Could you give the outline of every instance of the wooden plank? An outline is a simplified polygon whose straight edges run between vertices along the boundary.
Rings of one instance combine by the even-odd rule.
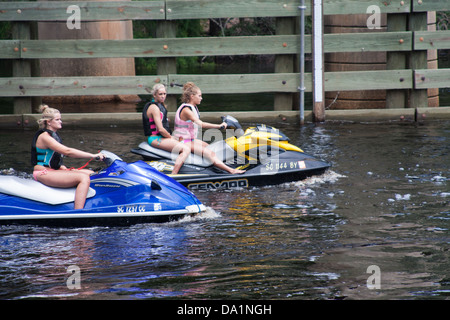
[[[196,83],[204,93],[248,93],[271,92],[296,92],[299,84],[299,73],[291,74],[251,74],[229,75],[182,75],[121,77],[65,77],[43,78],[24,77],[10,78],[0,78],[0,96],[8,97],[49,96],[58,96],[63,95],[72,96],[79,95],[124,94],[150,94],[151,89],[155,83],[162,83],[167,86],[169,94],[181,94],[182,90],[180,86],[189,81]],[[305,77],[307,86],[306,90],[311,92],[311,77],[307,73]]]
[[[167,84],[167,76],[130,76],[128,77],[58,77],[48,78],[28,77],[0,78],[0,96],[7,97],[21,97],[44,96],[66,96],[89,95],[133,94],[150,94],[152,86],[158,82]]]
[[[450,69],[418,69],[414,71],[414,87],[417,89],[442,88],[450,88]]]
[[[241,93],[280,92],[297,92],[299,84],[299,73],[286,73],[284,74],[250,74],[228,75],[169,75],[168,81],[169,85],[169,93],[176,94],[181,94],[181,87],[185,82],[190,81],[194,82],[201,88],[202,92],[210,94]],[[385,89],[408,89],[412,88],[412,70],[384,70],[382,71],[365,71],[343,72],[325,72],[324,78],[326,91],[378,90]],[[312,77],[311,73],[305,73],[306,92],[312,92]]]
[[[20,49],[20,41],[18,40],[4,40],[0,41],[0,59],[19,59],[21,54]]]
[[[400,89],[408,89],[412,88],[412,70],[385,70],[380,71],[337,72],[325,72],[325,91],[341,91],[364,90]]]
[[[165,20],[157,22],[156,31],[156,37],[161,38],[175,38],[177,29],[177,21],[172,21]],[[157,75],[165,75],[174,73],[178,73],[177,70],[177,63],[175,57],[160,57],[156,59],[157,67]],[[166,95],[165,106],[169,112],[176,111],[178,106],[177,97],[173,95]],[[162,49],[166,48],[164,44]]]
[[[218,18],[253,17],[282,17],[299,16],[299,12],[300,0],[249,0],[245,1],[239,0],[216,1],[206,0],[167,0],[167,19],[195,19]],[[368,6],[377,5],[380,9],[380,13],[405,13],[410,12],[411,0],[396,1],[376,0],[324,0],[324,14],[366,14]],[[305,1],[306,6],[305,15],[311,15],[311,6],[310,1]]]
[[[324,37],[324,52],[364,52],[387,51],[410,51],[412,48],[412,32],[407,31],[403,32],[380,32],[358,33],[326,34]]]
[[[407,90],[398,90],[386,90],[386,109],[399,108],[404,108],[407,103]],[[386,69],[390,70],[401,69],[406,69],[406,58],[407,52],[387,52],[386,59]],[[387,32],[399,31],[407,30],[407,15],[403,14],[387,14]]]
[[[439,31],[418,31],[414,32],[414,50],[427,50],[446,49],[450,49],[450,30],[441,30]]]
[[[395,1],[377,0],[324,0],[324,15],[337,14],[366,14],[369,7],[373,5],[377,6],[380,10],[381,13],[406,13],[410,12],[410,8],[412,0]]]
[[[12,77],[31,77],[31,68],[32,60],[16,59],[12,61]],[[28,22],[15,22],[11,23],[12,27],[12,35],[13,39],[30,39],[31,35],[31,24]],[[14,100],[14,114],[29,113],[32,111],[31,98],[27,97],[16,97]],[[19,46],[19,53],[23,51],[21,49]],[[13,49],[16,51],[16,48]]]
[[[244,74],[222,75],[168,75],[168,93],[173,94],[181,94],[183,84],[189,81],[194,82],[202,91],[202,93],[213,94],[242,93],[282,92],[297,92],[299,84],[299,73],[278,73],[276,74]],[[306,90],[311,92],[311,74],[305,74]]]
[[[276,17],[299,16],[299,11],[298,7],[300,4],[300,0],[249,0],[245,1],[239,0],[229,0],[225,1],[219,0],[214,1],[206,0],[166,0],[167,11],[166,15],[168,20],[183,19],[207,19],[211,18],[250,17]]]
[[[165,19],[165,1],[113,1],[97,2],[75,1],[60,1],[38,2],[19,2],[0,2],[0,21],[66,21],[73,13],[72,11],[66,12],[69,6],[74,5],[80,7],[80,14],[81,22],[86,21],[117,20],[148,20]]]
[[[415,12],[437,11],[448,11],[449,9],[449,4],[448,0],[420,0],[422,1],[415,0],[413,3],[412,11]]]
[[[26,2],[27,1],[0,2],[0,21],[65,21],[73,14],[65,12],[70,5],[75,5],[79,7],[82,21],[122,20],[132,20],[165,19],[167,14],[167,19],[196,19],[242,17],[281,17],[298,16],[300,0],[250,0],[246,1],[236,0],[219,1],[201,0],[169,0],[165,1],[104,1],[100,2],[72,1]],[[366,14],[367,8],[372,5],[377,5],[382,13],[405,13],[410,11],[411,0],[396,1],[374,0],[324,0],[324,14]],[[434,0],[431,6],[432,10],[447,10],[440,7],[445,8],[445,0]],[[430,0],[423,0],[424,4],[417,9],[425,11]],[[305,15],[311,15],[310,3],[306,2]]]
[[[408,17],[408,30],[415,32],[427,31],[428,26],[427,22],[428,22],[427,12],[412,12]],[[427,50],[414,50],[409,53],[408,62],[408,66],[411,70],[424,69],[428,68]],[[428,91],[425,89],[419,89],[415,88],[415,90],[411,90],[410,95],[409,93],[408,107],[413,108],[417,108],[424,107],[428,106]]]
[[[294,61],[295,55],[282,54],[282,55],[275,55],[274,72],[277,73],[291,73],[295,72]],[[280,17],[276,19],[276,35],[295,35],[297,27],[296,18],[292,17]],[[286,93],[276,93],[274,96],[273,110],[292,110],[293,102],[293,98],[294,98],[292,93]]]
[[[30,40],[22,41],[21,58],[26,59],[53,58],[99,58],[122,57],[155,57],[159,58],[189,56],[253,55],[270,54],[298,54],[300,45],[299,35],[279,35],[277,36],[213,37],[171,38],[140,39],[126,40]],[[412,49],[412,32],[407,32],[372,33],[346,34],[326,34],[324,38],[325,46],[325,52],[398,51],[406,51]],[[311,53],[311,35],[306,35],[305,40],[305,53]]]
[[[182,75],[121,77],[66,77],[44,78],[23,77],[11,78],[0,78],[0,96],[9,97],[52,96],[57,96],[125,94],[149,94],[152,87],[155,83],[160,82],[167,85],[169,94],[181,94],[181,86],[188,81],[192,81],[200,87],[203,93],[214,94],[239,93],[284,92],[297,92],[299,84],[299,73],[275,73],[273,74],[242,74],[220,75]],[[325,91],[366,90],[391,89],[412,89],[412,70],[389,70],[387,71],[331,72],[325,72]],[[306,92],[312,92],[312,77],[310,73],[305,73]],[[448,75],[448,69],[443,69],[441,78],[446,71]]]
[[[199,56],[235,55],[258,54],[295,54],[299,49],[299,41],[298,36],[292,35],[284,36],[263,36],[241,37],[224,37],[208,38],[204,37],[139,39],[129,40],[31,40],[23,42],[22,58],[32,59],[43,58],[88,58],[111,57],[166,57]]]

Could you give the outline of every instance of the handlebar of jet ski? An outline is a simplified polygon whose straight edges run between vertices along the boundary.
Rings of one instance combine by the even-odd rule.
[[[121,160],[122,162],[122,159],[115,154],[109,151],[105,150],[101,150],[100,152],[104,155],[104,159],[103,160],[108,166],[112,164],[115,160]]]
[[[229,115],[225,116],[223,116],[221,117],[222,121],[226,123],[227,124],[227,128],[229,127],[231,128],[240,129],[242,128],[238,120],[235,118]]]

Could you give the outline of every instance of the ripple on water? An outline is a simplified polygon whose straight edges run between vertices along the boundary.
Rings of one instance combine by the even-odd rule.
[[[145,224],[124,228],[60,229],[25,227],[0,227],[0,297],[4,299],[26,298],[61,299],[138,299],[167,298],[204,299],[406,299],[447,298],[450,287],[448,271],[450,217],[448,179],[449,122],[415,124],[319,124],[300,126],[290,123],[279,123],[291,141],[309,153],[333,163],[333,167],[323,175],[278,186],[214,192],[200,192],[196,195],[209,208],[200,215],[165,224]],[[76,130],[62,132],[67,145],[95,150],[108,149],[130,161],[138,160],[129,151],[142,141],[142,134],[134,129],[127,132]],[[28,159],[23,159],[34,132],[7,132],[8,139],[0,139],[0,161],[5,174],[19,174],[30,169]],[[81,268],[82,289],[76,292],[66,289],[67,267],[73,263]],[[381,272],[381,290],[369,290],[366,285],[369,275],[366,271],[369,265],[379,265]],[[13,141],[18,145],[13,152],[6,152],[12,148],[6,141]]]

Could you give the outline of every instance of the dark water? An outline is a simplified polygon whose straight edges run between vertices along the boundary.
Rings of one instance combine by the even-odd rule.
[[[421,123],[359,124],[329,123],[317,126],[310,124],[300,127],[292,123],[276,123],[294,142],[309,153],[332,162],[334,168],[322,176],[280,186],[230,191],[198,192],[197,196],[209,207],[208,211],[200,216],[166,224],[146,224],[123,228],[58,229],[28,226],[0,226],[0,299],[42,298],[47,299],[317,299],[448,299],[450,295],[449,253],[450,245],[449,169],[450,165],[450,121]],[[140,159],[128,152],[142,140],[141,130],[110,128],[100,131],[62,129],[61,134],[67,145],[94,152],[100,149],[108,149],[131,161]],[[29,175],[29,145],[33,132],[0,132],[0,169],[5,174]],[[80,270],[80,289],[67,287],[68,271],[75,264]],[[84,160],[71,161],[69,166],[84,165]]]

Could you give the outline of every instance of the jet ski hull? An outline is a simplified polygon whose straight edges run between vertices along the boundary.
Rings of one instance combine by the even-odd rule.
[[[105,212],[101,214],[81,213],[82,214],[68,213],[61,213],[50,215],[40,214],[5,216],[0,219],[0,225],[30,225],[56,227],[71,228],[79,228],[105,226],[130,226],[135,224],[148,223],[162,223],[179,220],[181,218],[190,214],[186,211],[175,211],[172,213],[153,213],[120,215],[115,212]]]
[[[174,162],[170,160],[159,160],[145,161],[151,166],[157,168],[186,187],[191,190],[206,190],[227,189],[244,188],[248,187],[273,185],[302,180],[312,176],[323,174],[327,169],[331,167],[329,163],[316,159],[305,153],[294,152],[288,151],[276,157],[270,158],[263,164],[249,166],[245,173],[241,174],[229,174],[217,169],[213,166],[207,167],[201,167],[189,164],[185,164],[177,175],[170,174],[173,167]]]
[[[204,205],[190,196],[180,197],[175,194],[161,196],[149,187],[140,185],[135,187],[129,187],[128,193],[136,193],[134,198],[120,196],[116,190],[115,195],[111,194],[106,197],[88,199],[83,210],[73,210],[73,203],[58,205],[45,204],[0,193],[0,224],[25,224],[68,227],[115,226],[126,226],[138,223],[154,223],[174,221],[189,215],[194,215],[205,210]],[[169,196],[179,204],[172,204],[164,203]]]
[[[281,173],[270,175],[253,174],[233,175],[218,175],[201,178],[197,178],[193,177],[189,178],[175,178],[179,182],[186,186],[189,190],[206,190],[227,189],[231,189],[253,187],[275,185],[296,181],[303,180],[311,176],[323,174],[326,169],[314,169],[316,170],[300,171],[288,171]]]

